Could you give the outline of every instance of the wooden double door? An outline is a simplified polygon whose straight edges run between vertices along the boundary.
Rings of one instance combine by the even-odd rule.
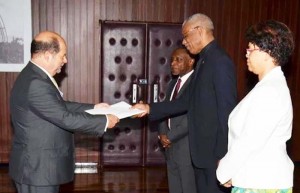
[[[181,45],[182,36],[180,24],[145,23],[113,22],[105,21],[101,23],[101,51],[100,60],[101,70],[100,74],[101,92],[101,100],[113,104],[122,101],[132,104],[142,101],[149,103],[158,102],[164,99],[167,85],[171,79],[170,68],[170,60],[172,51]],[[101,165],[134,165],[139,166],[164,164],[165,160],[158,139],[157,126],[157,122],[149,122],[147,118],[137,119],[127,118],[121,120],[115,129],[107,131],[100,142],[100,159]]]

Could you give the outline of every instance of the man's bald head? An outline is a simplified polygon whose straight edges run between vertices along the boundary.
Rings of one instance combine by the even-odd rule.
[[[65,45],[65,42],[63,38],[58,34],[54,32],[48,31],[44,31],[35,36],[34,39],[31,44],[31,57],[33,58],[41,53],[45,53],[47,51],[53,53],[57,53],[60,51],[62,43],[63,44]]]
[[[35,36],[34,39],[31,44],[31,61],[35,64],[46,70],[52,77],[56,74],[61,72],[61,68],[67,63],[67,49],[66,44],[63,38],[58,34],[54,32],[46,31],[44,31]]]

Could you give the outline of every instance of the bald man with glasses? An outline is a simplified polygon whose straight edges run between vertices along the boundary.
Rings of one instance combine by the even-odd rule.
[[[190,146],[190,154],[194,168],[198,193],[217,193],[225,191],[218,183],[216,177],[216,170],[219,160],[227,153],[228,133],[228,128],[227,123],[229,114],[235,106],[237,101],[237,95],[235,65],[226,53],[218,44],[213,35],[214,26],[210,18],[203,14],[199,13],[193,15],[183,22],[182,26],[183,44],[191,54],[195,54],[198,58],[198,60],[188,88],[180,97],[175,100],[152,104],[138,104],[133,107],[142,109],[146,112],[138,116],[142,117],[148,113],[150,120],[157,120],[166,117],[187,112]]]

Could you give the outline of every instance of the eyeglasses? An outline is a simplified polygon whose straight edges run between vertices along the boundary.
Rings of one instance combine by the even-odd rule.
[[[252,49],[246,49],[246,53],[249,54],[251,54],[253,51],[260,50],[259,48],[256,48]]]
[[[193,28],[192,27],[189,31],[188,29],[188,32],[185,33],[183,37],[183,39],[186,39],[188,36],[188,34],[196,29],[200,28],[202,26],[197,26]]]

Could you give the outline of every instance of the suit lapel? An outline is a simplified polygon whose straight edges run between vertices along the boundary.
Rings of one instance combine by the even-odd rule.
[[[190,81],[193,74],[191,75],[190,75],[188,79],[186,81],[182,86],[180,90],[179,91],[179,92],[176,97],[176,98],[180,97],[189,84]]]
[[[172,92],[173,89],[177,81],[177,78],[173,78],[171,81],[169,87],[168,85],[168,89],[166,93],[166,99],[170,100]]]

